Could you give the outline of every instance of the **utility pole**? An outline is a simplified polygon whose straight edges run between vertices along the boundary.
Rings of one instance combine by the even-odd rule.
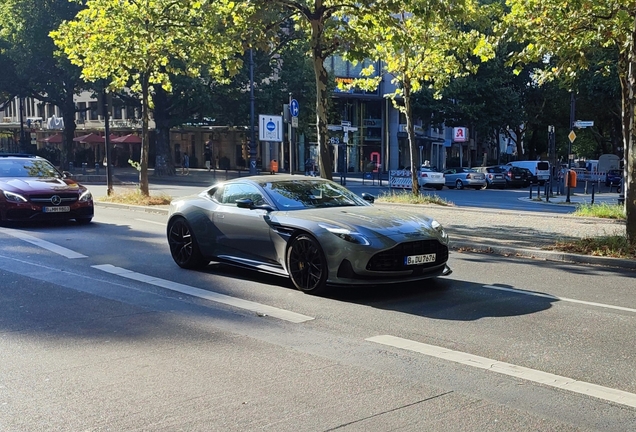
[[[250,49],[250,132],[250,147],[249,151],[250,155],[249,161],[249,171],[250,175],[255,175],[257,172],[256,166],[257,162],[257,150],[255,134],[255,108],[254,85],[254,70],[253,49]]]
[[[111,144],[110,140],[109,117],[109,104],[107,91],[105,86],[101,94],[101,109],[103,113],[105,135],[106,165],[107,189],[107,195],[110,196],[113,194],[113,185],[112,181],[113,167],[111,156]]]
[[[570,171],[572,167],[572,144],[574,140],[575,136],[574,132],[575,114],[575,97],[572,91],[570,100],[571,104],[570,109],[570,138],[568,148],[568,171],[566,176],[567,184],[567,188],[566,203],[570,203],[571,188],[570,183]]]

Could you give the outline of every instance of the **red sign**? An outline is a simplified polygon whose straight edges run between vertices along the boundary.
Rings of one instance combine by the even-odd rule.
[[[454,127],[453,130],[453,141],[456,142],[468,142],[468,129],[465,127]]]

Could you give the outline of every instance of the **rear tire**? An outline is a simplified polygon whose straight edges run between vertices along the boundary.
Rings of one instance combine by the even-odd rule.
[[[297,289],[310,294],[321,294],[326,292],[326,282],[328,271],[326,258],[318,242],[312,236],[305,234],[300,234],[291,240],[286,255],[286,262],[287,268],[291,281]]]
[[[436,190],[440,191],[441,190],[443,189],[443,185],[438,185],[440,186],[436,186]]]
[[[86,225],[92,222],[92,217],[87,217],[85,218],[76,218],[75,220],[77,224],[82,225]]]
[[[456,189],[460,190],[464,188],[463,182],[462,181],[458,179],[457,181],[456,179]]]
[[[187,269],[193,269],[205,267],[209,262],[205,260],[199,249],[196,239],[188,222],[183,218],[179,217],[171,221],[168,231],[168,241],[172,257],[176,264],[181,267]]]

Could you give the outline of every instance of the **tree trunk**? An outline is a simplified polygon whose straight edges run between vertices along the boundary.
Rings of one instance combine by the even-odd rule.
[[[624,139],[625,143],[624,158],[625,164],[623,182],[625,200],[626,226],[627,239],[630,245],[636,247],[636,163],[634,158],[636,149],[635,141],[636,131],[636,122],[634,117],[636,113],[635,104],[636,106],[636,18],[633,23],[629,55],[627,80],[628,88],[627,92],[623,88],[623,94],[627,93],[628,99],[627,105],[623,104],[623,116],[627,115],[629,128],[625,131],[629,134]]]
[[[142,142],[140,166],[139,177],[139,185],[142,195],[149,196],[148,171],[149,134],[149,78],[147,74],[144,74],[142,80]]]
[[[320,154],[319,161],[320,177],[331,180],[333,175],[333,170],[330,147],[328,136],[327,109],[330,96],[328,89],[328,74],[324,65],[325,57],[323,53],[323,48],[321,43],[324,25],[320,19],[316,19],[311,22],[312,33],[311,38],[311,45],[315,76],[316,86],[316,90],[317,140]]]
[[[412,189],[412,194],[415,196],[419,196],[418,169],[417,169],[419,165],[415,163],[416,161],[416,155],[414,133],[414,127],[412,118],[411,101],[411,83],[406,78],[403,83],[403,91],[404,105],[407,129],[407,133],[409,144],[409,152],[411,169]]]
[[[170,116],[169,101],[167,92],[161,87],[157,86],[153,100],[154,104],[153,116],[156,127],[156,142],[155,151],[157,157],[163,157],[166,164],[166,174],[171,175],[176,175],[174,155],[170,147],[170,131],[171,127]]]

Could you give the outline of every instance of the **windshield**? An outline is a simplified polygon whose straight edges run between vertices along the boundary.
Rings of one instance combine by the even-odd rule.
[[[50,178],[58,178],[62,177],[59,173],[48,161],[40,159],[13,159],[11,160],[0,160],[0,176],[16,178],[23,177]]]
[[[280,210],[287,210],[350,206],[366,206],[370,204],[347,189],[332,181],[316,179],[301,179],[299,180],[288,180],[282,181],[264,182],[260,184],[267,192]]]

